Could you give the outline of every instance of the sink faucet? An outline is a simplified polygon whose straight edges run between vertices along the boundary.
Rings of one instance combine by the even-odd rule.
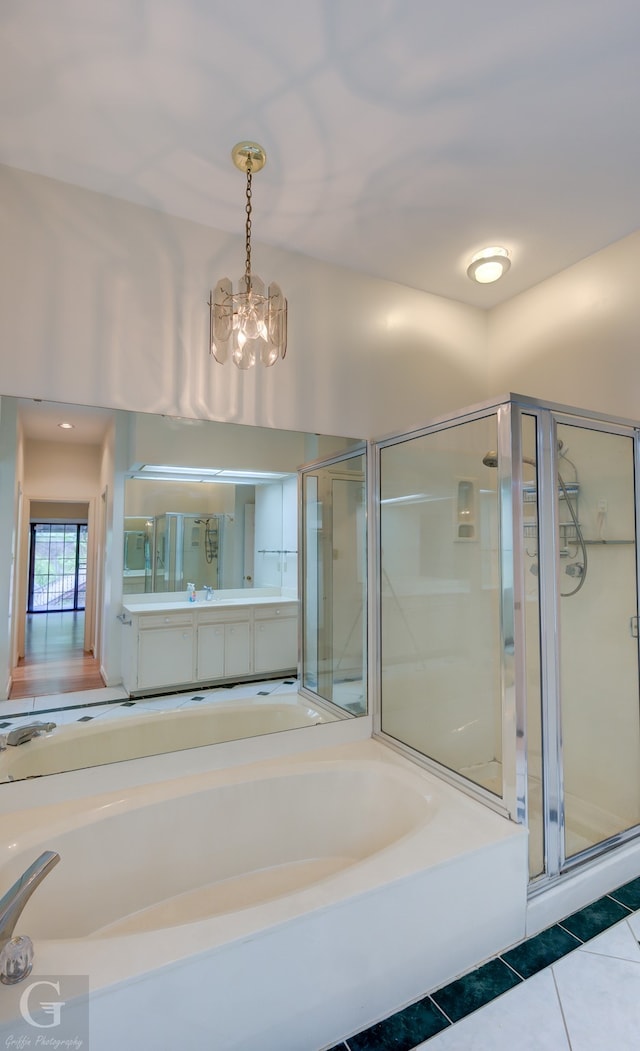
[[[203,589],[205,592],[205,600],[210,602],[213,598],[214,592],[214,587],[207,585],[203,585]]]
[[[9,985],[18,983],[30,974],[33,966],[34,952],[32,940],[27,936],[13,936],[14,927],[30,897],[45,877],[60,860],[60,855],[54,851],[44,851],[25,871],[0,900],[0,982]]]
[[[3,747],[12,746],[17,746],[25,743],[42,733],[49,732],[55,728],[56,724],[52,722],[34,722],[16,728],[4,736],[4,740],[0,742],[0,751]]]

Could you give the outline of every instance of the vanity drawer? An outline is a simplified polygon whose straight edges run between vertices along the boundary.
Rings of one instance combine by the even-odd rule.
[[[198,615],[198,625],[214,624],[234,622],[250,622],[251,618],[251,608],[243,607],[201,611]]]
[[[271,606],[263,606],[255,610],[254,616],[256,621],[266,620],[270,620],[274,618],[282,619],[287,618],[297,618],[298,614],[298,603],[288,603]]]
[[[139,615],[139,626],[140,630],[144,630],[152,628],[170,627],[189,628],[193,626],[194,620],[193,615],[189,613],[168,613],[144,614]]]

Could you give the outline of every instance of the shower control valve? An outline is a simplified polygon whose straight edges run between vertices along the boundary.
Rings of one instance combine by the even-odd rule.
[[[572,563],[566,566],[566,572],[568,576],[575,577],[582,577],[584,573],[584,565],[579,562],[575,562],[577,563]]]

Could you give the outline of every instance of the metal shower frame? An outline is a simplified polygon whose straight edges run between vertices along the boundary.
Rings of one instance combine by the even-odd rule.
[[[640,429],[636,422],[512,393],[433,420],[419,429],[397,433],[369,443],[368,478],[370,589],[369,697],[375,735],[468,794],[519,823],[528,825],[526,640],[525,635],[525,538],[523,500],[513,498],[523,487],[522,418],[528,416],[535,418],[537,443],[540,652],[540,697],[529,701],[541,705],[543,801],[544,873],[530,882],[530,894],[538,893],[587,863],[640,835],[640,826],[635,826],[566,859],[564,848],[564,800],[560,678],[559,610],[560,606],[559,568],[560,564],[558,486],[559,460],[556,426],[566,422],[596,430],[629,436],[633,439],[635,478],[640,477]],[[379,601],[382,579],[380,531],[380,453],[389,446],[494,415],[497,419],[500,577],[500,643],[502,735],[502,798],[498,797],[427,756],[383,733],[381,726],[381,617]],[[636,485],[635,500],[636,528],[640,518],[640,496]],[[640,594],[640,574],[636,542],[636,595]]]

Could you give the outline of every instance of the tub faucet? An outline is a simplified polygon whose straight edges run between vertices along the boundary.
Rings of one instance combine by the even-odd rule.
[[[55,728],[56,724],[52,722],[34,722],[14,729],[0,739],[0,750],[9,746],[17,746],[25,743],[42,733],[49,732]]]
[[[13,930],[25,906],[33,893],[45,877],[60,860],[60,855],[54,851],[44,851],[25,871],[0,900],[0,982],[9,985],[18,983],[30,974],[33,966],[34,951],[31,939],[27,936],[13,936]]]

